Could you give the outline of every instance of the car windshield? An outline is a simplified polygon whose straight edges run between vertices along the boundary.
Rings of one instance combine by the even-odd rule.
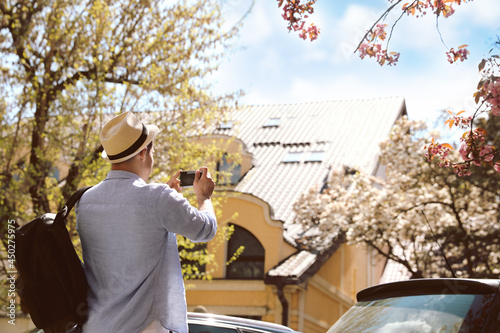
[[[378,333],[407,332],[432,333],[436,332],[445,333],[469,332],[472,327],[481,328],[487,315],[487,309],[494,298],[490,295],[464,295],[450,294],[448,295],[423,295],[387,298],[371,301],[359,302],[354,306],[334,325],[330,329],[327,333],[370,332]]]

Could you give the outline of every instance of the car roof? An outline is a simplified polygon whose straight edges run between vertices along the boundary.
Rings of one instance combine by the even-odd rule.
[[[449,278],[441,278],[437,279],[417,279],[393,282],[378,285],[361,290],[357,295],[357,301],[370,301],[383,298],[409,296],[436,294],[489,294],[498,292],[500,287],[500,280],[496,279],[471,279]]]
[[[225,324],[229,324],[241,327],[258,329],[270,332],[297,332],[292,329],[286,326],[278,324],[263,321],[230,316],[213,314],[209,313],[188,312],[188,323],[200,323],[204,322],[209,321],[216,323]]]

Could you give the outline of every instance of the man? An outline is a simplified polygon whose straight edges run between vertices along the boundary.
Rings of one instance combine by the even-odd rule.
[[[156,125],[144,125],[129,111],[112,119],[101,129],[100,140],[104,148],[103,156],[112,164],[112,169],[103,181],[86,192],[76,206],[77,228],[81,239],[85,272],[89,287],[88,301],[89,305],[89,318],[83,329],[83,333],[108,333],[169,332],[187,333],[185,292],[177,248],[176,233],[197,242],[211,241],[216,232],[217,224],[211,200],[215,184],[205,166],[196,172],[193,188],[198,202],[198,209],[190,205],[180,193],[178,173],[165,184],[147,184],[154,162],[153,140],[159,130]]]

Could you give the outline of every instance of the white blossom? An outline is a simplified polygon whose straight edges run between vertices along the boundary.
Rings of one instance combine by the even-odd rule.
[[[352,244],[364,243],[374,248],[381,254],[406,266],[414,277],[450,276],[443,253],[450,262],[457,276],[468,277],[492,277],[498,275],[500,268],[500,249],[499,197],[494,193],[474,185],[470,180],[456,177],[448,168],[441,168],[427,162],[422,153],[422,147],[426,144],[419,133],[426,129],[425,124],[403,118],[394,127],[388,140],[380,144],[381,149],[380,160],[386,167],[385,180],[361,173],[348,174],[343,170],[334,170],[328,179],[328,189],[321,193],[315,188],[302,195],[295,205],[296,221],[302,224],[304,230],[311,228],[330,233],[344,233],[348,242]],[[303,239],[303,245],[313,247],[321,243],[321,237],[314,233],[314,237]]]

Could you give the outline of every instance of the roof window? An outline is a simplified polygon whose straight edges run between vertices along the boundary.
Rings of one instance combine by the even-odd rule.
[[[324,158],[325,152],[323,151],[311,151],[308,155],[305,161],[306,162],[322,162]]]
[[[285,156],[283,160],[284,163],[289,163],[300,162],[302,158],[303,152],[288,152]]]
[[[264,127],[279,127],[280,122],[280,118],[269,118],[267,122],[265,123]]]

